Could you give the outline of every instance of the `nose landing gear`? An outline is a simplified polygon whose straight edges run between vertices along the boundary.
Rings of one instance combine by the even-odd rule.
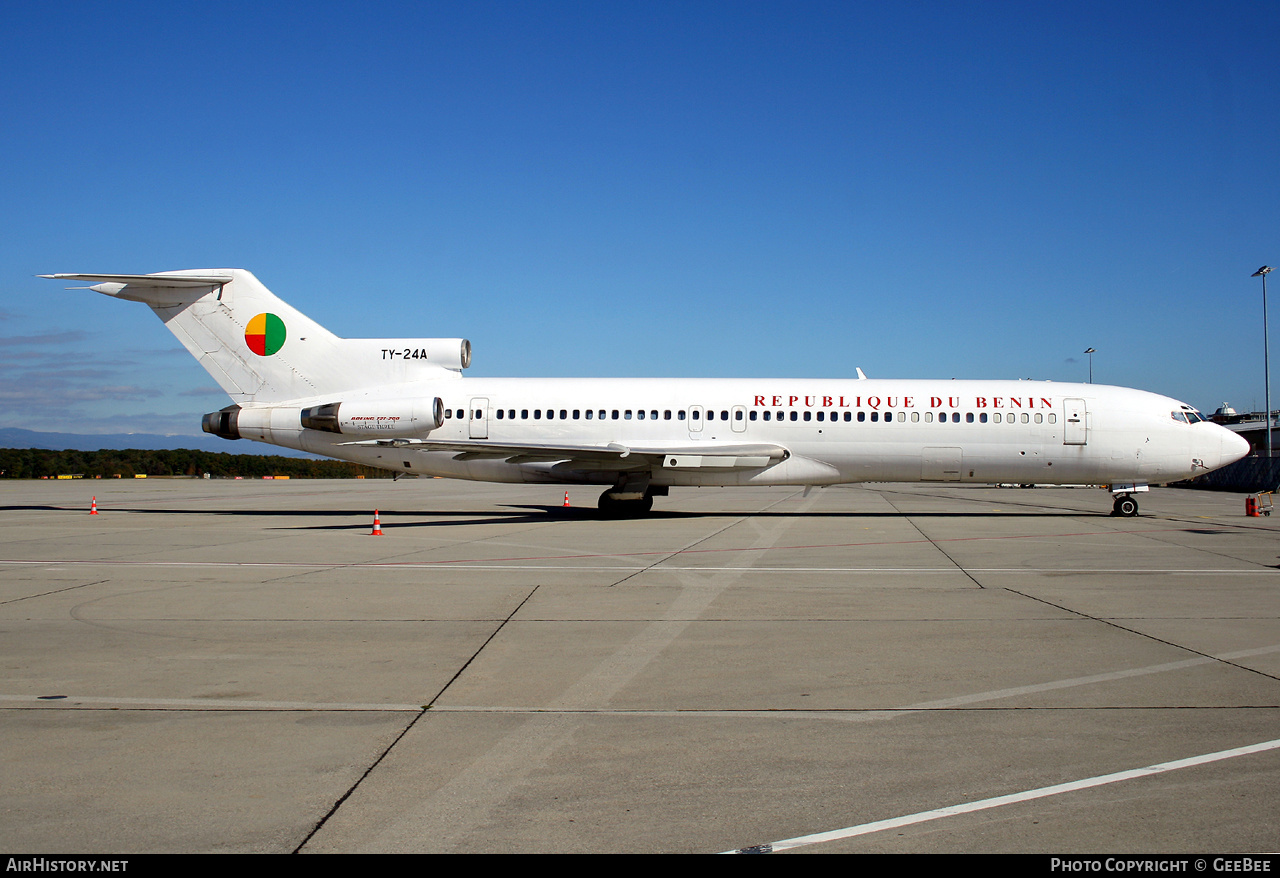
[[[1136,482],[1113,484],[1109,486],[1114,498],[1112,516],[1125,517],[1133,517],[1139,515],[1138,503],[1135,494],[1149,491],[1149,487],[1146,483]]]
[[[1133,517],[1138,515],[1138,501],[1131,495],[1124,494],[1116,496],[1114,501],[1112,515],[1122,517]]]

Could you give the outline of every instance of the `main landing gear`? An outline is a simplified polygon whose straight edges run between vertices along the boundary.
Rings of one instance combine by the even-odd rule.
[[[653,486],[648,484],[647,473],[621,478],[618,484],[602,493],[598,502],[598,510],[602,518],[613,519],[640,517],[647,515],[652,509],[654,496],[666,496],[669,492],[668,486]]]
[[[620,499],[615,497],[612,489],[602,493],[598,501],[598,510],[602,518],[615,519],[638,517],[646,515],[651,511],[653,503],[653,494],[647,491],[638,498]]]

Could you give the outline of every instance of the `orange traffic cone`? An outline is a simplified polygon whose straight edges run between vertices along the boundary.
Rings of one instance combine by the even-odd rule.
[[[379,536],[384,535],[380,526],[379,513],[376,509],[374,515],[373,529],[371,535]]]
[[[567,490],[564,495],[563,508],[569,508],[570,506],[569,495]]]
[[[97,509],[96,502],[96,496],[94,496],[91,502],[91,506],[90,515],[98,515],[99,513]]]

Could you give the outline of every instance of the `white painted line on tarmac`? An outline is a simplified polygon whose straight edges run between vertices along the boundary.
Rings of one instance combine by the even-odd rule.
[[[1203,755],[1021,792],[932,810],[825,832],[796,837],[775,842],[727,851],[722,853],[769,853],[850,838],[917,824],[952,816],[980,811],[1163,773],[1272,750],[1280,748],[1280,739]]]
[[[919,703],[902,709],[905,711],[916,710],[943,709],[1060,689],[1113,681],[1152,674],[1181,670],[1193,667],[1272,653],[1280,651],[1280,644],[1252,649],[1219,654],[1211,657],[1198,657],[1139,668],[1135,668],[1004,689]]]

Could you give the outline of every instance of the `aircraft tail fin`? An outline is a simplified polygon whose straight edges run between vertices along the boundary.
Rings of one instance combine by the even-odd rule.
[[[144,275],[56,274],[42,277],[92,282],[91,289],[109,296],[146,303],[227,393],[242,406],[321,397],[380,385],[405,383],[432,378],[455,377],[470,362],[470,345],[465,339],[341,339],[271,293],[251,272],[241,269],[175,271]]]

